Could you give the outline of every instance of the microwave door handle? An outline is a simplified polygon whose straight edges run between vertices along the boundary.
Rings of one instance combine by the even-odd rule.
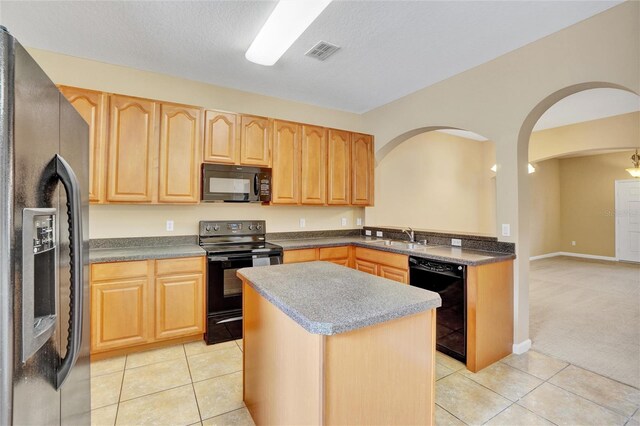
[[[67,196],[67,202],[70,243],[70,274],[71,280],[69,329],[66,355],[62,360],[56,375],[56,388],[59,389],[65,381],[78,358],[81,347],[83,320],[84,263],[83,252],[82,211],[80,185],[72,168],[61,156],[56,155],[55,161],[56,173],[63,185]]]
[[[257,196],[259,193],[259,175],[257,172],[254,176],[254,196]]]

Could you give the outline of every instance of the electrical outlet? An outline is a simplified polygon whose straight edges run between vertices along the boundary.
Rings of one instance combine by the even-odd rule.
[[[174,229],[174,221],[172,220],[167,220],[166,223],[166,231],[173,231]]]
[[[576,241],[571,241],[571,245],[574,246],[576,246]]]
[[[502,236],[510,236],[510,224],[502,224]]]
[[[370,230],[365,230],[365,234],[366,236],[370,236],[372,235],[372,231]]]
[[[299,222],[299,226],[300,228],[304,228],[306,225],[306,220],[304,218],[300,218]]]
[[[451,244],[452,246],[461,247],[461,243],[462,243],[461,239],[451,239]]]
[[[347,226],[347,218],[343,218],[345,217],[341,218],[341,226]]]
[[[362,226],[362,218],[357,218],[356,221],[356,225],[358,226]]]
[[[376,231],[376,237],[383,237],[383,232],[381,231]]]

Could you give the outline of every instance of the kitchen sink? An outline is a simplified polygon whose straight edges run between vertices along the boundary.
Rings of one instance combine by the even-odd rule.
[[[403,241],[384,239],[377,239],[373,240],[367,240],[363,242],[370,244],[396,248],[400,249],[416,251],[421,251],[426,249],[430,247],[437,247],[435,246],[431,246],[418,243],[417,242],[413,243],[407,241]]]

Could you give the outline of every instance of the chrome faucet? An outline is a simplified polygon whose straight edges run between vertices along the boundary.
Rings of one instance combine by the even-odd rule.
[[[407,234],[408,235],[410,239],[409,241],[412,243],[416,242],[415,241],[415,235],[414,230],[410,227],[406,228],[408,229],[403,229],[402,232]]]

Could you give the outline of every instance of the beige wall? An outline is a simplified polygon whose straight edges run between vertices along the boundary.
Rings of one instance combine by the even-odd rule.
[[[274,232],[337,229],[343,228],[340,219],[347,218],[347,226],[343,229],[356,228],[356,219],[364,217],[363,208],[272,206],[264,206],[257,204],[213,203],[187,206],[172,206],[150,205],[146,206],[130,205],[96,205],[90,207],[90,238],[104,238],[138,236],[175,235],[194,235],[198,233],[198,221],[203,220],[267,220],[267,232]],[[174,232],[166,232],[166,220],[174,220]],[[301,229],[298,222],[301,217],[305,219],[306,227]]]
[[[529,229],[529,183],[527,171],[529,137],[533,127],[543,113],[557,101],[578,91],[598,87],[620,87],[640,94],[640,2],[628,1],[606,11],[486,63],[364,114],[364,127],[375,136],[377,156],[379,161],[396,146],[412,136],[427,130],[442,127],[452,127],[473,131],[495,142],[498,168],[497,181],[497,224],[511,224],[511,235],[499,239],[515,242],[517,258],[514,270],[514,340],[522,349],[527,347],[529,326],[528,287],[530,238]]]
[[[562,159],[560,170],[560,182],[562,202],[561,217],[562,228],[560,246],[560,251],[579,253],[611,257],[615,257],[615,217],[613,213],[615,209],[615,180],[632,179],[625,169],[631,167],[630,152],[621,152],[611,154]],[[571,241],[576,241],[576,246],[571,246]]]
[[[560,159],[550,159],[536,164],[536,172],[529,175],[531,188],[530,236],[530,251],[532,257],[560,251],[561,231],[561,204],[560,181]]]
[[[615,181],[632,178],[624,169],[631,166],[630,158],[634,151],[547,160],[536,164],[536,173],[531,175],[531,256],[562,252],[566,252],[609,257],[615,257]],[[576,241],[575,247],[570,243]]]
[[[607,149],[634,148],[640,146],[640,111],[625,114],[534,132],[531,136],[529,147],[529,162],[535,162],[568,154]]]
[[[182,103],[229,111],[255,114],[357,131],[362,131],[361,116],[357,115],[240,91],[174,77],[73,57],[36,49],[27,49],[55,83],[85,88]],[[340,228],[342,216],[348,219],[348,227],[355,227],[356,217],[365,217],[361,208],[334,208],[239,205],[206,204],[195,206],[91,206],[90,238],[136,236],[196,234],[198,220],[266,219],[269,231],[319,230]],[[174,220],[174,231],[170,233],[166,231],[166,220]],[[299,218],[306,218],[306,226],[303,230],[299,226]]]
[[[437,132],[428,132],[413,137],[390,152],[376,167],[376,207],[367,209],[367,225],[409,226],[419,229],[495,235],[495,200],[494,195],[495,179],[490,169],[495,162],[495,151],[493,142],[481,142]]]

